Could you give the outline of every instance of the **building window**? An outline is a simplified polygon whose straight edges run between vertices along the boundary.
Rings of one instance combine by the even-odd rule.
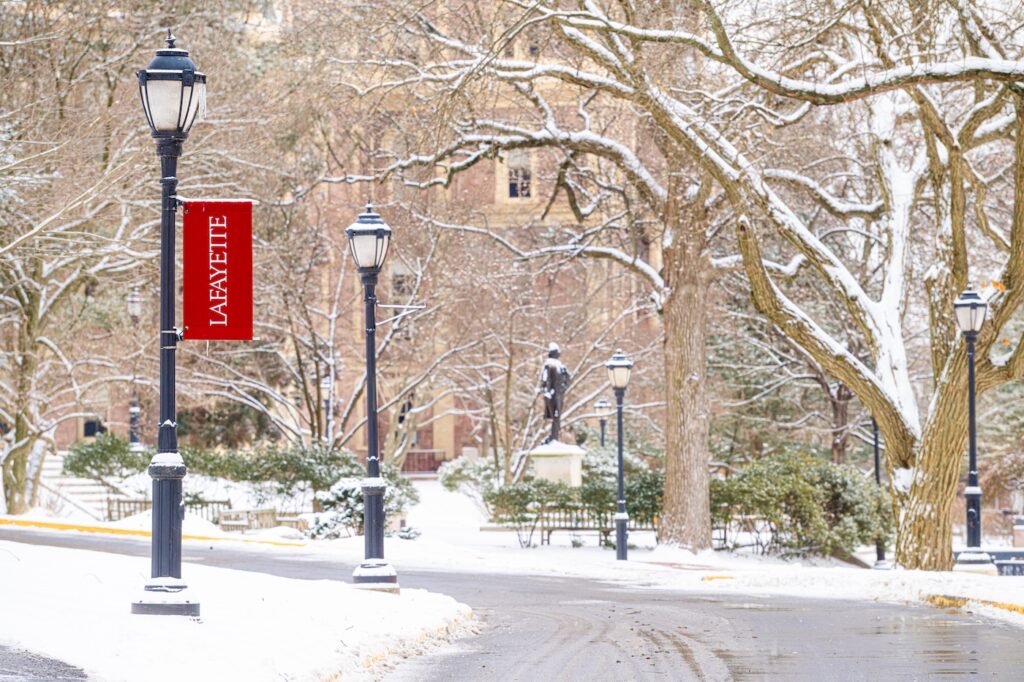
[[[529,198],[531,194],[531,173],[529,152],[525,150],[513,150],[508,156],[508,178],[509,182],[508,193],[509,198]]]
[[[530,56],[535,58],[539,56],[540,51],[539,46],[535,44],[531,44],[528,48],[528,52]]]
[[[392,265],[391,272],[391,283],[392,293],[396,296],[408,297],[414,295],[416,281],[414,275],[400,262],[396,262]]]
[[[83,433],[84,437],[94,437],[107,431],[106,427],[102,423],[99,419],[90,419],[83,422]]]

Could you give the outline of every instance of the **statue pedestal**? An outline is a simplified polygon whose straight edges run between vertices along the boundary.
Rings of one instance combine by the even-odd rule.
[[[565,483],[571,487],[580,487],[582,483],[582,458],[586,451],[578,446],[555,441],[538,446],[529,452],[531,458],[533,462],[535,476],[540,479],[548,480]]]

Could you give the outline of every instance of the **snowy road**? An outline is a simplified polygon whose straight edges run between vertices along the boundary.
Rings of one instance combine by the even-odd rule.
[[[405,663],[387,677],[396,680],[553,680],[921,680],[976,675],[1005,680],[1021,679],[1024,662],[1019,629],[988,619],[930,608],[877,603],[688,592],[622,586],[572,578],[405,570],[399,565],[402,585],[446,593],[472,606],[485,626],[479,636],[463,640],[442,652]],[[218,544],[211,547],[189,542],[185,547],[185,561],[307,579],[348,579],[352,567],[328,558],[279,552],[248,551]],[[0,529],[0,539],[148,556],[148,542],[99,536]]]

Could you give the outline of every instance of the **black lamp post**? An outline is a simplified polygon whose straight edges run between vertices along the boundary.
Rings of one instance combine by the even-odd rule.
[[[601,447],[604,447],[606,443],[606,432],[607,418],[611,415],[613,407],[611,403],[603,398],[595,402],[595,408],[599,417],[600,429],[600,443]]]
[[[366,331],[366,401],[367,423],[367,475],[362,484],[364,496],[364,561],[353,571],[353,582],[362,587],[397,592],[399,588],[396,570],[384,560],[384,496],[386,485],[380,470],[376,382],[375,308],[376,304],[375,289],[391,240],[391,229],[368,204],[366,209],[346,231],[352,256],[360,275],[364,291]]]
[[[617,472],[618,504],[615,516],[616,528],[616,560],[627,560],[627,537],[628,515],[625,504],[623,461],[623,401],[625,390],[629,381],[633,362],[624,355],[621,349],[617,349],[610,360],[605,363],[608,373],[609,379],[615,394],[617,411],[617,437],[618,441]]]
[[[981,502],[982,494],[978,479],[977,464],[975,357],[975,345],[987,314],[987,303],[975,290],[970,289],[963,291],[953,305],[958,325],[967,343],[968,370],[969,430],[968,456],[969,460],[967,485],[965,492],[967,549],[958,556],[955,569],[960,570],[987,573],[997,572],[990,556],[980,550],[981,540]]]
[[[129,441],[131,451],[136,452],[145,449],[140,440],[139,431],[140,409],[137,388],[133,381],[131,401],[129,409]],[[142,310],[143,297],[137,288],[133,288],[126,298],[126,306],[134,328],[137,329]]]
[[[167,48],[159,50],[147,68],[137,73],[142,104],[160,158],[162,195],[160,241],[160,397],[158,443],[148,471],[153,480],[151,580],[146,584],[144,597],[132,604],[132,613],[199,616],[200,606],[190,596],[181,577],[181,540],[184,511],[182,500],[182,480],[187,472],[177,446],[175,392],[175,350],[182,333],[175,327],[175,223],[178,200],[176,196],[178,158],[193,123],[205,113],[206,76],[198,72],[187,51],[175,47],[175,39],[168,29]]]
[[[323,434],[323,438],[326,443],[331,443],[331,426],[332,412],[331,397],[333,385],[333,379],[331,373],[323,377],[320,382],[321,394],[323,397],[324,411]]]
[[[872,417],[874,461],[876,485],[880,488],[882,487],[881,470],[880,432],[876,420]],[[884,538],[880,535],[876,540],[876,562],[873,568],[883,570],[888,569],[889,565],[885,556],[885,545]]]

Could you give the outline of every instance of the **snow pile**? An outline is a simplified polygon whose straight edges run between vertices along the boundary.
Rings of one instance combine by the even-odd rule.
[[[137,598],[148,575],[149,558],[128,558],[101,553],[0,542],[0,599],[5,617],[0,618],[0,644],[28,649],[84,668],[91,677],[106,680],[146,680],[150,682],[193,680],[290,681],[332,679],[375,679],[390,658],[422,651],[472,630],[470,609],[448,597],[420,590],[403,590],[400,596],[362,591],[338,581],[306,581],[193,565],[185,566],[185,577],[202,609],[202,619],[130,615],[130,603]]]
[[[291,494],[281,494],[278,483],[272,482],[257,483],[233,481],[190,472],[183,480],[183,496],[212,501],[229,501],[233,509],[274,508],[283,513],[298,513],[312,508],[313,498],[312,492],[307,490],[297,490]],[[145,471],[117,481],[120,487],[141,497],[151,497],[152,480]]]
[[[228,535],[216,525],[197,515],[186,512],[183,522],[183,534],[210,537],[225,537]],[[115,522],[98,524],[94,521],[92,525],[108,525],[115,528],[150,531],[152,530],[152,511],[149,510],[127,517]]]

